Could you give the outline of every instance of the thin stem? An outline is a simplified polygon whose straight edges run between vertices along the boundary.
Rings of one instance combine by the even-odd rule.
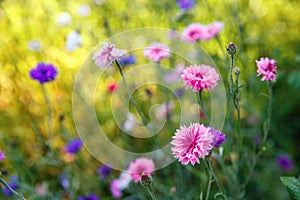
[[[44,98],[48,108],[48,123],[47,121],[48,125],[48,142],[50,145],[50,141],[52,136],[52,122],[53,114],[51,105],[47,91],[44,85],[42,85],[42,87]]]
[[[205,114],[207,119],[209,120],[210,118],[207,110],[204,104],[202,96],[202,90],[201,90],[198,92],[199,96],[199,102],[198,102],[203,110],[203,111]]]
[[[25,200],[26,200],[24,196],[21,194],[12,189],[2,178],[0,178],[0,182],[12,193],[20,198],[20,199]]]
[[[232,74],[234,63],[234,54],[231,54],[231,59],[230,72],[229,77],[230,75],[229,79],[230,77],[230,86],[229,84],[230,88],[230,94],[233,95],[233,89],[234,85],[233,82],[233,78]]]
[[[147,188],[150,195],[152,199],[152,200],[156,200],[156,199],[153,187],[152,187],[150,184]]]
[[[207,178],[209,178],[207,186],[206,195],[206,196],[205,200],[208,200],[209,198],[211,188],[211,184],[215,181],[214,180],[212,176],[212,174],[208,168],[207,167],[208,174],[209,172],[209,177]]]

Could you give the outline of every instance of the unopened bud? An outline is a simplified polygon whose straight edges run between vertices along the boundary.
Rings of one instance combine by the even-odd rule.
[[[236,52],[236,45],[232,42],[230,42],[226,50],[227,50],[227,51],[230,55],[234,55]]]
[[[240,73],[240,69],[237,67],[235,67],[234,70],[235,75],[239,75]]]
[[[150,175],[142,174],[141,177],[140,183],[145,187],[151,187],[153,184],[153,180],[151,176]]]

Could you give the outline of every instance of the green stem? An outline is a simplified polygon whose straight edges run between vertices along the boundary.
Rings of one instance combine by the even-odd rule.
[[[230,94],[233,95],[233,89],[234,85],[233,82],[233,78],[232,74],[234,63],[234,54],[231,54],[231,59],[230,72],[229,77],[230,75],[229,79],[230,77],[230,86],[229,84],[230,88]]]
[[[52,120],[53,116],[52,109],[49,98],[47,91],[44,85],[42,85],[42,87],[44,98],[48,108],[48,123],[47,121],[48,125],[48,142],[50,145],[50,141],[52,136]]]
[[[212,174],[208,168],[207,167],[208,174],[209,172],[209,178],[207,186],[206,195],[206,196],[205,200],[208,200],[209,198],[210,191],[211,189],[211,185],[214,181],[212,175]]]
[[[24,196],[21,194],[12,189],[2,178],[0,178],[0,182],[12,193],[20,198],[20,199],[25,200],[26,200]]]
[[[150,195],[152,199],[152,200],[156,200],[156,199],[153,187],[152,187],[150,184],[147,188]]]
[[[210,118],[207,110],[204,104],[202,96],[202,90],[201,90],[198,92],[199,96],[199,102],[198,102],[203,110],[203,111],[205,114],[207,119],[209,120]]]

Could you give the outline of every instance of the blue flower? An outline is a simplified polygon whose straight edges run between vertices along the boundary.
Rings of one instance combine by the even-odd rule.
[[[291,159],[288,156],[284,155],[279,155],[277,158],[277,163],[280,168],[285,171],[288,171],[292,169],[293,168],[293,164]]]
[[[13,190],[17,190],[18,188],[18,180],[16,176],[11,176],[10,178],[10,182],[7,182],[7,183]],[[9,196],[13,194],[8,188],[4,187],[2,188],[2,192],[5,196]]]
[[[98,196],[92,193],[89,194],[89,195],[85,197],[84,196],[80,196],[76,199],[79,200],[101,200],[99,199],[101,198],[97,197]]]
[[[177,0],[177,4],[179,8],[185,11],[186,11],[194,7],[195,5],[195,0]]]
[[[66,174],[64,173],[62,174],[61,174],[59,178],[61,186],[66,190],[69,189],[70,185],[69,179],[68,178]]]
[[[53,81],[56,77],[58,72],[57,71],[56,67],[55,67],[51,64],[49,64],[41,62],[42,63],[38,63],[36,67],[32,69],[31,69],[29,73],[31,78],[40,82],[40,84],[42,84]]]
[[[125,65],[132,65],[136,63],[136,58],[133,54],[129,54],[131,55],[121,57],[119,60],[120,65],[124,66]]]
[[[106,179],[110,174],[111,172],[111,167],[106,165],[104,165],[102,166],[97,169],[97,173],[99,174],[99,178],[102,180]]]
[[[76,138],[72,140],[66,145],[65,150],[67,152],[72,154],[76,154],[81,148],[83,144],[82,145],[82,141],[78,138]]]

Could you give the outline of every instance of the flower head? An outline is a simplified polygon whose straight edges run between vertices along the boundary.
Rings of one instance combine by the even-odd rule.
[[[103,69],[107,69],[107,68],[111,67],[112,63],[121,58],[126,52],[126,50],[119,49],[115,48],[114,44],[103,43],[102,48],[100,48],[98,52],[94,53],[93,58],[93,59],[95,62],[95,64]]]
[[[114,179],[110,184],[110,188],[112,195],[114,198],[118,198],[122,197],[122,191],[119,186],[119,181],[118,179]]]
[[[292,169],[293,168],[293,164],[291,159],[288,156],[284,155],[279,155],[277,158],[277,163],[280,168],[285,171],[288,171]]]
[[[18,185],[18,178],[15,176],[11,176],[10,178],[10,182],[7,182],[7,183],[13,190],[17,190],[19,186]],[[13,194],[8,188],[4,187],[2,189],[2,193],[6,196],[11,196]]]
[[[72,15],[71,17],[70,13],[66,12],[63,12],[59,14],[56,19],[56,23],[58,26],[63,27],[70,24],[72,21]]]
[[[5,159],[6,156],[5,155],[2,151],[1,149],[0,151],[0,162],[4,159]]]
[[[133,54],[129,54],[131,55],[121,57],[119,61],[120,64],[123,65],[132,65],[136,63],[136,58]]]
[[[195,0],[177,0],[177,4],[179,8],[185,11],[186,11],[194,7],[195,5]]]
[[[108,83],[107,90],[111,93],[113,93],[118,87],[117,83],[113,82],[109,84]]]
[[[31,69],[29,73],[31,78],[40,82],[40,84],[42,84],[53,81],[56,77],[58,72],[57,71],[56,67],[49,63],[49,64],[41,62],[42,63],[38,63],[35,68]]]
[[[68,35],[66,41],[65,47],[68,52],[72,52],[81,45],[82,42],[80,33],[77,31],[71,31]]]
[[[151,175],[155,169],[154,163],[151,159],[143,157],[140,157],[130,163],[128,170],[135,183],[139,182],[141,179],[142,174]]]
[[[189,163],[193,165],[196,163],[200,163],[199,158],[203,158],[208,155],[214,147],[215,143],[215,138],[211,131],[211,128],[198,123],[191,123],[189,127],[183,126],[176,130],[175,136],[172,137],[173,139],[171,143],[172,147],[171,149],[175,158],[178,158],[178,161],[185,165]]]
[[[224,141],[225,143],[226,137],[225,139],[225,134],[220,131],[221,130],[216,130],[213,128],[211,128],[212,133],[213,131],[214,139],[214,147],[220,147],[220,146]]]
[[[227,52],[231,55],[234,55],[236,52],[236,45],[232,42],[231,41],[228,45],[227,49],[226,47]]]
[[[102,180],[106,179],[110,174],[112,169],[111,168],[110,166],[104,165],[102,166],[97,169],[97,173],[99,174],[99,178]]]
[[[61,185],[65,190],[69,189],[70,185],[69,179],[68,178],[66,174],[64,173],[63,173],[59,176],[59,180]]]
[[[144,50],[144,55],[148,58],[153,62],[158,62],[163,59],[169,58],[170,56],[170,50],[168,46],[166,44],[154,42],[148,47]]]
[[[75,154],[76,153],[81,149],[82,145],[83,145],[81,140],[78,138],[76,138],[72,140],[65,146],[65,151],[71,154]]]
[[[96,195],[92,193],[89,194],[89,195],[85,197],[84,196],[80,196],[76,199],[79,200],[100,200],[100,198]]]
[[[219,75],[214,68],[207,65],[197,65],[191,66],[185,69],[182,74],[181,76],[186,86],[187,87],[191,87],[195,93],[196,92],[206,89],[208,90],[213,89],[217,84],[218,79],[219,81]]]
[[[272,59],[266,58],[268,57],[264,58],[262,57],[260,60],[256,60],[257,68],[258,66],[257,73],[258,73],[257,76],[263,75],[261,76],[263,76],[261,80],[264,81],[266,80],[270,80],[274,82],[276,81],[276,61]]]
[[[213,23],[206,25],[205,25],[198,23],[193,23],[188,26],[183,30],[182,35],[182,40],[188,43],[193,43],[199,41],[207,41],[217,36],[224,26],[223,22],[213,22]]]

